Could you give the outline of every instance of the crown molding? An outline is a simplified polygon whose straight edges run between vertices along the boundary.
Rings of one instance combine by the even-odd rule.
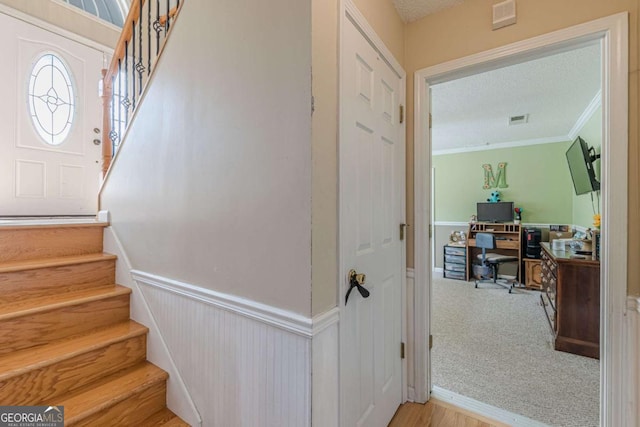
[[[602,90],[600,89],[585,109],[576,122],[573,127],[570,131],[568,135],[568,140],[572,141],[576,138],[581,130],[588,121],[592,117],[595,112],[602,104]]]
[[[537,145],[556,143],[567,142],[571,140],[567,135],[558,135],[560,136],[549,137],[507,142],[465,147],[439,150],[435,150],[432,152],[432,156],[437,156],[441,155],[454,154],[491,150],[509,148]]]

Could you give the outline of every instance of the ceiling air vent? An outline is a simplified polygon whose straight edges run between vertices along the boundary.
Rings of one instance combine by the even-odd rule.
[[[509,119],[509,125],[514,125],[523,124],[528,122],[528,114],[523,114],[525,115],[519,115],[511,116]]]
[[[515,0],[507,0],[493,5],[493,18],[492,22],[494,30],[516,23],[516,9]]]

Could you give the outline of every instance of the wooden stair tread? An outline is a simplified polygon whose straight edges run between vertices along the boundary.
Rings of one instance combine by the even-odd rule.
[[[9,225],[0,225],[0,230],[11,230],[15,229],[26,230],[33,229],[64,228],[84,228],[99,227],[104,228],[110,225],[108,222],[99,222],[90,222],[66,223],[54,224],[56,223],[39,224],[27,223],[23,225],[14,223]]]
[[[189,424],[185,422],[170,410],[168,408],[164,408],[164,409],[154,414],[148,418],[142,423],[140,427],[156,427],[160,426],[169,427],[176,427],[189,426]]]
[[[11,272],[45,268],[79,264],[95,262],[99,261],[116,259],[117,257],[114,255],[106,253],[94,253],[90,254],[66,256],[50,258],[46,258],[31,260],[10,261],[0,262],[0,273],[6,273]]]
[[[65,423],[70,425],[125,400],[136,393],[152,385],[166,381],[168,374],[163,370],[148,362],[144,362],[135,367],[119,372],[89,385],[64,398],[57,404],[65,406]]]
[[[45,312],[65,307],[78,305],[89,302],[131,293],[131,289],[118,285],[112,287],[91,289],[74,292],[68,292],[37,298],[28,299],[0,305],[0,322],[6,320],[30,315],[41,312]]]
[[[148,332],[148,328],[134,321],[130,320],[98,330],[94,330],[86,334],[53,342],[39,347],[20,350],[0,357],[0,383],[8,379],[42,367],[54,364],[62,360],[106,346],[116,342],[125,340]]]

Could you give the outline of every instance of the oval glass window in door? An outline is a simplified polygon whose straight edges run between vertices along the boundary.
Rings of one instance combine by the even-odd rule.
[[[28,102],[31,119],[35,130],[45,143],[55,146],[62,144],[70,133],[73,124],[75,113],[75,98],[73,81],[69,70],[58,56],[52,53],[46,53],[38,58],[31,70],[28,89]]]

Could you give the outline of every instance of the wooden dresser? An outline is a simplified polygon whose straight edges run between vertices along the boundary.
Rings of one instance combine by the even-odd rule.
[[[541,295],[542,305],[548,318],[554,339],[554,349],[594,358],[599,358],[600,282],[600,266],[597,260],[577,258],[573,257],[571,252],[555,251],[550,248],[549,243],[541,243],[542,248],[541,269],[541,278],[543,289]]]

